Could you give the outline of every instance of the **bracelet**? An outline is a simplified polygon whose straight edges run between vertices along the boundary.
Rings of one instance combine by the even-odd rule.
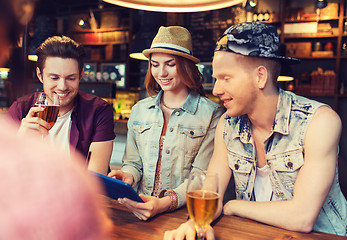
[[[169,189],[165,189],[161,191],[159,195],[159,198],[162,198],[168,196],[170,197],[171,203],[169,209],[166,211],[170,212],[174,211],[177,208],[178,204],[178,200],[177,195],[173,190]]]

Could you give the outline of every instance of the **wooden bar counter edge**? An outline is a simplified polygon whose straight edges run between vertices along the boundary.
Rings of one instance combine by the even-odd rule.
[[[115,225],[112,231],[112,239],[131,239],[135,240],[140,239],[148,239],[155,240],[163,239],[164,233],[165,231],[175,229],[187,220],[188,214],[186,208],[182,208],[170,213],[161,214],[146,221],[141,221],[129,211],[115,200],[102,196],[105,205],[109,210],[109,215]],[[347,240],[347,237],[324,233],[315,232],[307,233],[294,232],[271,226],[241,217],[224,215],[213,222],[213,226],[215,233],[215,238],[219,240],[251,240],[255,239],[259,240],[272,239],[270,240],[295,239],[336,240],[341,239]]]

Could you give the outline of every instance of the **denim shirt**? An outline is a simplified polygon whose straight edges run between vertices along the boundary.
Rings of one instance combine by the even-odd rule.
[[[186,100],[182,106],[173,111],[168,122],[166,134],[162,152],[161,169],[162,189],[173,189],[176,193],[178,197],[178,208],[185,204],[186,182],[188,176],[192,169],[197,169],[206,170],[213,152],[215,131],[218,121],[225,109],[221,106],[205,97],[203,97],[194,92],[190,92]],[[159,141],[162,131],[164,123],[163,113],[160,107],[160,100],[163,93],[162,90],[155,98],[149,97],[140,101],[133,106],[128,125],[127,141],[125,151],[123,158],[122,171],[132,174],[134,178],[134,187],[137,183],[138,192],[147,195],[151,195],[153,191],[156,169],[159,153]]]
[[[270,177],[273,193],[278,200],[289,200],[292,198],[295,181],[298,173],[304,162],[304,139],[307,128],[316,110],[324,104],[298,96],[292,93],[279,89],[279,97],[276,115],[272,130],[265,142],[265,155],[267,163],[270,169]],[[256,152],[254,142],[251,133],[251,123],[247,116],[243,116],[232,118],[226,115],[223,133],[224,141],[228,150],[228,158],[229,166],[233,172],[235,183],[236,199],[250,200],[253,192],[256,170]],[[331,189],[314,226],[315,231],[325,232],[342,235],[346,235],[347,213],[346,201],[340,189],[338,181],[338,172],[336,167],[336,175]]]

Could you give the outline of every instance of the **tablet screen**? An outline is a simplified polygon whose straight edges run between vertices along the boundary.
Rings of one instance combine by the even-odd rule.
[[[103,184],[106,193],[108,197],[115,199],[122,198],[126,198],[139,202],[143,202],[143,201],[139,196],[135,190],[128,184],[120,180],[98,173],[90,171],[93,174],[99,178]]]

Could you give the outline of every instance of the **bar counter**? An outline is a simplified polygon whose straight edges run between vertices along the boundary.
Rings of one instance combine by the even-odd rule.
[[[186,208],[182,208],[174,212],[161,214],[146,221],[141,221],[134,215],[116,201],[105,197],[105,203],[110,212],[110,216],[114,224],[114,227],[112,233],[112,239],[131,239],[135,240],[140,239],[148,239],[155,240],[163,239],[164,233],[165,231],[174,229],[187,220],[188,214]],[[335,240],[342,239],[347,240],[347,237],[323,233],[314,232],[308,233],[302,233],[290,231],[260,223],[255,221],[235,216],[228,216],[224,215],[213,222],[215,234],[215,238],[219,240],[251,240],[255,239],[260,240],[267,239],[271,240],[278,239],[296,239]]]

